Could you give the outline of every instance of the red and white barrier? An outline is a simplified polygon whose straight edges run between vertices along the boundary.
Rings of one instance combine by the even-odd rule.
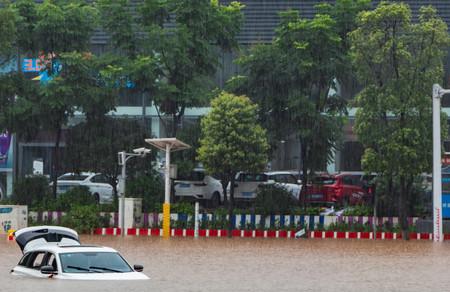
[[[231,231],[232,237],[251,238],[295,238],[296,230],[238,230],[236,229]],[[355,239],[359,240],[366,239],[374,239],[374,232],[351,232],[329,231],[308,231],[306,237],[313,239]],[[126,230],[126,236],[143,236],[162,237],[162,229],[154,228],[150,229],[144,228],[130,228]],[[203,229],[199,229],[199,237],[228,237],[228,230]],[[93,231],[95,235],[104,235],[117,236],[122,234],[120,228],[98,228]],[[383,232],[377,232],[375,235],[377,240],[396,240],[402,238],[401,233]],[[194,237],[194,229],[171,229],[171,237]],[[433,237],[432,233],[410,233],[410,240],[427,240],[431,241]],[[450,234],[444,234],[444,240],[450,240]]]

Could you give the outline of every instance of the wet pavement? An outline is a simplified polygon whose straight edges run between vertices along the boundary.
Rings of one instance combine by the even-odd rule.
[[[151,237],[117,237],[83,236],[80,240],[85,243],[109,246],[116,249],[132,264],[144,264],[144,271],[151,279],[147,281],[100,282],[96,281],[67,281],[51,279],[31,279],[14,276],[9,273],[10,269],[16,265],[21,256],[20,250],[14,242],[7,242],[5,238],[0,238],[0,291],[68,291],[206,291],[409,291],[450,291],[450,242],[436,244],[426,241],[391,241],[312,239],[255,239],[235,238],[231,239],[219,238],[173,238],[169,240]]]

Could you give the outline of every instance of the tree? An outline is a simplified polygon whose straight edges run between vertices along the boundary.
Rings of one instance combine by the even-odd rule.
[[[377,172],[381,176],[390,180],[389,195],[397,197],[398,201],[399,221],[405,239],[408,235],[407,208],[415,177],[423,172],[430,172],[432,157],[432,109],[430,96],[432,84],[441,81],[443,76],[443,59],[446,54],[449,42],[447,26],[436,14],[436,10],[429,6],[420,8],[419,22],[415,24],[411,22],[411,10],[407,4],[391,4],[383,2],[374,10],[361,13],[358,18],[358,28],[351,33],[353,61],[360,81],[364,88],[357,97],[358,110],[356,115],[355,130],[359,139],[366,148],[362,159],[363,168],[368,172]],[[396,184],[399,189],[393,189]],[[394,185],[393,180],[398,180]]]
[[[75,172],[79,172],[86,169],[95,172],[99,172],[108,176],[112,185],[114,185],[120,172],[116,158],[119,151],[125,151],[130,152],[134,149],[142,146],[144,139],[148,137],[143,126],[139,121],[132,119],[122,119],[104,116],[91,122],[85,121],[74,126],[69,130],[69,134],[66,143],[66,150],[64,162],[68,170]],[[154,160],[154,155],[149,155],[142,159],[131,160],[127,165],[127,173],[133,173],[137,171],[144,172],[152,168],[151,161]]]
[[[325,168],[339,144],[346,110],[346,101],[336,93],[336,78],[344,76],[348,66],[345,61],[349,50],[344,42],[349,28],[353,27],[356,13],[366,8],[368,3],[362,0],[339,0],[335,6],[327,5],[318,6],[319,13],[311,20],[300,18],[298,11],[289,11],[281,13],[281,21],[274,40],[270,45],[258,45],[238,61],[244,67],[245,76],[237,76],[228,83],[234,92],[248,95],[261,106],[260,119],[269,132],[271,144],[275,149],[277,141],[296,136],[300,142],[301,171],[303,175],[303,186],[308,184],[308,173]]]
[[[211,111],[201,120],[202,136],[198,153],[198,158],[203,164],[206,170],[210,173],[217,174],[221,180],[225,201],[228,201],[228,209],[230,221],[229,228],[229,233],[231,236],[231,217],[233,213],[234,201],[234,188],[235,176],[239,171],[250,172],[257,172],[263,170],[267,162],[267,157],[268,145],[266,139],[266,131],[257,123],[257,106],[250,101],[248,97],[244,96],[238,96],[224,92],[211,101]],[[230,189],[229,200],[227,200],[227,187],[229,183]]]
[[[175,137],[186,108],[208,104],[208,94],[212,87],[211,76],[215,75],[218,65],[218,53],[222,50],[229,50],[237,47],[236,36],[239,31],[242,20],[241,5],[237,2],[232,2],[228,5],[222,5],[217,1],[203,0],[197,1],[173,0],[144,1],[138,8],[138,17],[132,17],[130,10],[130,3],[126,0],[100,0],[98,6],[103,16],[103,27],[111,34],[111,43],[121,55],[130,58],[129,66],[123,72],[135,85],[135,90],[152,97],[168,136]],[[142,61],[141,65],[151,63],[155,64],[151,70],[137,70],[133,63],[139,57]],[[167,123],[163,115],[171,117],[172,124]],[[135,75],[131,78],[129,71],[134,71]],[[164,26],[169,22],[172,26]]]

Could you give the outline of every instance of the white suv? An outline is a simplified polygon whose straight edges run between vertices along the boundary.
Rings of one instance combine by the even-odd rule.
[[[105,175],[97,173],[87,172],[82,172],[78,174],[74,173],[67,173],[59,177],[58,176],[57,190],[57,194],[61,194],[76,186],[84,186],[88,187],[90,192],[91,192],[98,203],[112,203],[114,190],[108,179]]]
[[[218,206],[223,192],[221,182],[210,175],[206,175],[204,169],[197,168],[190,173],[188,177],[178,179],[174,181],[174,195],[176,200],[181,198],[190,199],[204,200],[210,205],[214,207]]]
[[[257,190],[260,185],[265,184],[273,184],[278,185],[284,188],[291,193],[294,199],[299,200],[302,186],[301,186],[296,178],[292,173],[284,171],[276,171],[278,172],[256,173],[248,173],[240,172],[236,175],[235,179],[234,196],[235,200],[246,201],[250,201],[255,199],[257,195]],[[227,195],[230,191],[230,184],[228,184],[227,189]],[[223,201],[223,196],[221,198]]]

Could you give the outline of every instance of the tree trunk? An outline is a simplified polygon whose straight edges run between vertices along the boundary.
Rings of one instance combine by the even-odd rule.
[[[301,197],[300,203],[301,207],[305,209],[306,201],[307,190],[308,178],[308,167],[306,161],[306,143],[302,142],[299,143],[301,143],[300,147],[301,151],[300,155],[301,159],[302,182],[301,194],[300,199]]]
[[[227,194],[227,186],[229,181],[230,180],[226,179],[221,181],[224,181],[222,182],[222,186],[224,199],[223,203],[225,207],[226,206],[227,206],[228,201]]]
[[[408,196],[407,191],[408,192],[406,184],[405,178],[402,174],[402,176],[400,176],[400,184],[399,205],[399,222],[402,234],[402,238],[405,240],[409,240],[408,224],[407,219],[407,194]]]
[[[228,224],[228,237],[231,238],[232,236],[232,234],[231,233],[234,227],[232,223],[233,223],[232,220],[234,204],[234,192],[235,176],[232,176],[230,180],[230,199],[228,203],[228,219],[229,217]]]
[[[59,149],[61,134],[62,131],[61,126],[58,126],[56,133],[56,138],[54,150],[53,154],[52,167],[52,178],[53,176],[52,182],[53,180],[52,192],[53,198],[56,199],[57,197],[57,192],[56,194],[57,188],[57,182],[59,167]]]

